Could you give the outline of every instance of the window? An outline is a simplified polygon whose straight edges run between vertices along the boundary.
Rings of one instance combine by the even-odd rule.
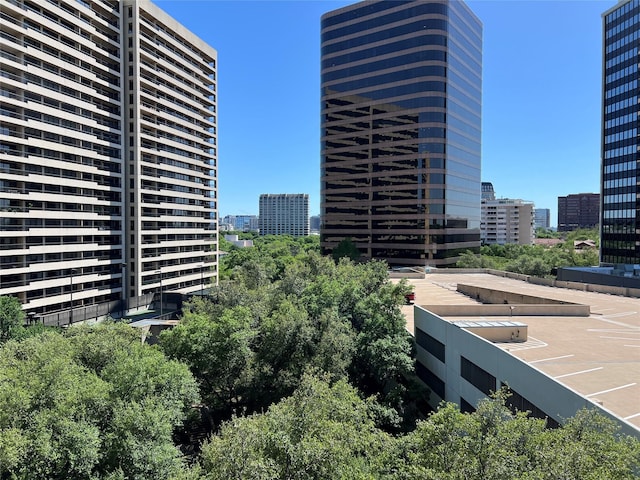
[[[496,378],[472,362],[461,356],[461,376],[475,387],[486,395],[489,395],[496,390]]]
[[[416,343],[439,360],[445,364],[445,345],[433,337],[422,330],[416,327]]]
[[[418,361],[416,364],[416,374],[420,380],[426,384],[432,391],[442,399],[446,398],[445,397],[445,385],[443,381],[427,368]]]
[[[555,428],[559,427],[559,423],[544,412],[517,392],[509,388],[510,397],[506,400],[506,404],[514,413],[517,411],[529,411],[531,417],[542,419],[546,419],[548,428]],[[504,382],[502,385],[508,387]]]
[[[476,411],[475,407],[464,399],[463,397],[460,397],[460,408],[461,412],[466,413],[472,413]]]

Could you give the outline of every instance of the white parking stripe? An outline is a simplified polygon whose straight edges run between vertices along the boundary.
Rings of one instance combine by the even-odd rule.
[[[593,396],[601,394],[607,393],[618,390],[633,386],[634,386],[638,383],[632,383],[630,384],[629,384],[618,387],[613,388],[606,390],[601,391],[586,395],[587,398]]]
[[[556,357],[553,357],[542,359],[537,360],[529,362],[529,364],[533,364],[541,362],[543,362],[560,359],[572,357],[574,356],[573,354],[569,354],[569,355],[560,356]]]
[[[611,339],[628,340],[630,341],[639,340],[636,338],[616,337],[602,336],[600,336],[600,338],[607,339]]]
[[[576,372],[565,374],[559,376],[553,377],[557,379],[567,377],[584,373],[592,372],[593,371],[601,370],[605,367],[599,367],[591,369]]]

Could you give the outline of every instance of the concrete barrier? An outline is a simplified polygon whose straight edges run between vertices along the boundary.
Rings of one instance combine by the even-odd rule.
[[[627,295],[631,297],[640,298],[640,289],[634,288],[628,288],[627,291]]]
[[[423,273],[415,272],[408,273],[402,272],[390,272],[389,274],[389,278],[392,279],[400,279],[404,278],[411,279],[424,279],[425,275]]]
[[[625,295],[628,289],[623,287],[605,285],[589,284],[585,284],[587,290],[585,291],[602,293],[616,295]]]
[[[546,298],[518,293],[499,290],[458,283],[457,286],[458,291],[480,302],[487,304],[502,304],[507,305],[538,304],[547,305],[545,304],[564,305],[573,305],[573,303],[559,300]]]
[[[532,284],[548,286],[555,286],[555,282],[556,282],[554,279],[538,277],[529,277],[528,282]]]
[[[590,306],[578,304],[480,304],[476,305],[421,305],[421,307],[434,313],[439,316],[446,317],[500,316],[508,317],[515,316],[549,316],[588,317],[590,314]]]

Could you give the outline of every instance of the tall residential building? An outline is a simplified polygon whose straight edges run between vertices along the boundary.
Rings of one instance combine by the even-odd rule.
[[[548,229],[550,228],[550,209],[544,208],[534,208],[534,224],[535,228],[539,228]]]
[[[330,253],[343,239],[350,238],[365,258],[385,259],[391,265],[452,265],[465,250],[479,251],[480,241],[480,215],[482,24],[463,1],[434,0],[430,1],[370,1],[357,3],[323,15],[321,25],[321,245],[324,253]]]
[[[566,196],[558,197],[558,231],[570,231],[582,228],[595,228],[599,225],[600,219],[600,195],[596,193],[582,193],[578,194],[571,194]]]
[[[603,81],[601,177],[601,239],[600,260],[602,264],[638,264],[640,256],[640,197],[638,193],[638,182],[640,178],[639,147],[637,122],[640,105],[638,101],[640,91],[638,83],[640,76],[638,61],[640,30],[640,0],[628,0],[619,2],[603,14]]]
[[[217,280],[216,181],[216,51],[150,2],[129,0],[118,2],[100,0],[12,1],[1,2],[0,43],[2,59],[0,63],[0,295],[17,295],[26,311],[46,316],[57,313],[59,322],[77,321],[121,308],[121,300],[144,302],[161,291],[183,293],[200,290],[203,283]]]
[[[260,235],[276,235],[309,236],[309,198],[308,194],[261,194],[259,201],[259,225]]]
[[[530,245],[534,243],[535,234],[534,221],[534,204],[520,199],[504,199],[482,200],[481,240],[483,244],[513,244]]]

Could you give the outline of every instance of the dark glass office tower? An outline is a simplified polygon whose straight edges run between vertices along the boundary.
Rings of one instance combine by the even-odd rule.
[[[343,239],[351,238],[365,258],[385,259],[390,265],[439,266],[454,263],[465,250],[477,251],[480,245],[482,24],[463,1],[437,1],[384,1],[362,2],[327,13],[322,17],[321,114],[322,141],[321,148],[321,243],[323,252],[328,253]]]
[[[639,73],[638,69],[640,37],[640,0],[633,0],[625,2],[620,2],[603,14],[603,125],[601,173],[601,264],[640,264],[640,205],[638,183],[640,178],[638,133],[639,91],[638,85]]]

